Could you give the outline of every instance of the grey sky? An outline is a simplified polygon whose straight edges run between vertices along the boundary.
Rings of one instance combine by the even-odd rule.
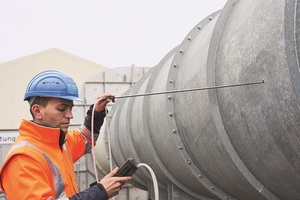
[[[181,43],[184,38],[197,23],[214,12],[224,7],[226,0],[117,0],[26,0],[0,0],[0,23],[1,27],[0,36],[0,63],[6,62],[11,60],[29,55],[52,48],[57,48],[83,58],[103,65],[107,67],[116,67],[129,66],[133,64],[136,66],[155,66],[168,52]]]

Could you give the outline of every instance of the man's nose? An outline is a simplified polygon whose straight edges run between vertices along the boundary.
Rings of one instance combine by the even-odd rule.
[[[66,118],[73,119],[73,115],[71,110],[69,111],[67,111],[66,114]]]

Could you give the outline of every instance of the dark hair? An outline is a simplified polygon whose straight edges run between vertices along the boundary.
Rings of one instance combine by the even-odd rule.
[[[30,103],[30,112],[34,120],[34,116],[32,112],[32,106],[35,104],[39,105],[43,107],[46,107],[48,103],[52,97],[30,97],[35,99]]]

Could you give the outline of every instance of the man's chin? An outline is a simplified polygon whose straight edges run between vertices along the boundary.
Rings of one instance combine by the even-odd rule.
[[[61,127],[61,130],[65,133],[69,132],[68,131],[68,128],[64,127]]]

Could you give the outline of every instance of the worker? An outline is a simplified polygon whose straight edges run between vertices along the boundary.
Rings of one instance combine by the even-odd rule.
[[[98,101],[89,108],[83,124],[77,129],[69,131],[70,121],[73,117],[72,111],[73,105],[73,101],[84,101],[78,98],[78,89],[76,84],[73,79],[63,72],[55,70],[47,70],[36,75],[29,83],[25,95],[24,100],[29,102],[30,110],[33,120],[31,121],[23,119],[19,128],[19,135],[12,145],[2,166],[0,172],[0,188],[7,196],[9,200],[19,200],[40,199],[51,200],[55,199],[84,200],[106,200],[118,194],[122,187],[127,181],[131,180],[131,176],[123,177],[117,177],[113,176],[119,171],[117,167],[108,174],[99,182],[82,191],[78,192],[73,166],[76,161],[83,155],[91,150],[92,144],[91,134],[94,130],[94,137],[96,141],[106,113],[105,108],[110,101],[114,102],[114,95],[107,93],[98,96]],[[94,109],[94,127],[91,127],[92,113]]]

